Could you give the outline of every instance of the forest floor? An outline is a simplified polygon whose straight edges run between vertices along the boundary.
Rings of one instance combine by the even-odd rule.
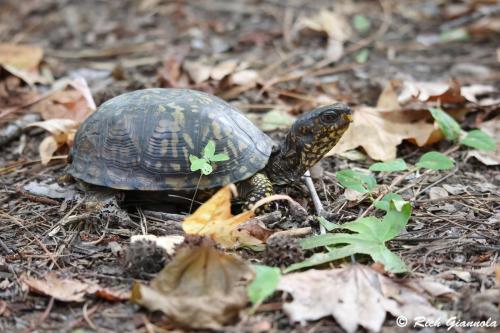
[[[329,221],[342,224],[374,211],[368,197],[344,190],[334,174],[341,169],[365,170],[378,159],[402,158],[413,166],[425,152],[438,151],[454,159],[453,169],[376,173],[379,193],[396,192],[413,205],[412,215],[403,233],[389,242],[389,248],[403,258],[411,278],[429,278],[456,291],[453,297],[435,297],[432,304],[455,314],[463,321],[494,320],[500,324],[499,298],[500,278],[500,195],[499,150],[488,155],[448,140],[425,138],[420,147],[414,143],[432,120],[426,109],[439,106],[455,117],[463,130],[491,127],[498,138],[500,94],[499,4],[494,1],[394,0],[372,1],[315,1],[241,0],[173,1],[151,0],[102,1],[42,0],[17,1],[7,0],[0,3],[0,50],[8,43],[30,45],[18,58],[32,64],[19,72],[8,66],[7,56],[0,51],[0,303],[0,332],[158,332],[179,330],[166,317],[129,302],[106,297],[86,296],[80,301],[65,302],[46,291],[35,293],[29,279],[42,279],[50,270],[69,280],[91,280],[102,287],[128,293],[135,279],[124,263],[131,236],[144,233],[144,222],[150,235],[182,234],[182,230],[150,210],[128,208],[132,223],[115,220],[103,221],[76,197],[71,200],[35,191],[41,187],[55,186],[65,173],[67,152],[73,136],[66,129],[57,137],[55,149],[49,152],[50,163],[41,163],[39,148],[48,132],[34,127],[7,136],[6,125],[19,123],[19,130],[31,120],[69,118],[77,125],[92,110],[92,99],[97,105],[124,92],[151,87],[195,88],[216,95],[231,103],[278,141],[297,116],[319,105],[339,100],[360,111],[367,106],[380,110],[386,107],[418,115],[405,134],[367,117],[358,126],[350,148],[360,148],[325,158],[312,171],[313,180]],[[273,297],[252,313],[243,311],[238,320],[219,329],[223,332],[340,332],[344,331],[331,316],[301,323],[292,321],[282,307],[291,297]],[[304,185],[282,190],[305,208],[310,216],[317,214],[310,193]],[[312,217],[298,222],[286,216],[294,213],[284,210],[284,222],[271,225],[276,229],[300,228],[318,233],[319,225]],[[408,328],[398,328],[394,316],[387,315],[382,332],[407,332]],[[240,254],[253,263],[266,262],[262,252],[241,249]],[[88,86],[75,89],[54,84],[64,78],[71,82],[82,77]],[[406,103],[404,92],[409,87],[420,92],[415,103]],[[446,330],[446,326],[426,328],[426,332]],[[456,328],[458,332],[477,331],[481,329]],[[366,265],[370,261],[360,255],[359,261]],[[139,277],[145,284],[153,275]],[[66,288],[55,283],[44,288]]]

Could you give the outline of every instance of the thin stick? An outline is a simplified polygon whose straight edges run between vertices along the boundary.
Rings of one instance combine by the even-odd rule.
[[[309,170],[307,170],[304,175],[304,180],[307,187],[311,195],[312,200],[316,211],[316,213],[319,217],[323,213],[324,209],[316,190],[313,182],[311,178],[311,175]],[[320,224],[320,234],[325,234],[326,230],[323,225]]]
[[[201,181],[202,175],[203,175],[200,171],[200,177],[199,177],[195,191],[195,192],[191,201],[191,202],[188,215],[192,214],[191,213],[194,202],[195,199],[198,191],[199,185]]]

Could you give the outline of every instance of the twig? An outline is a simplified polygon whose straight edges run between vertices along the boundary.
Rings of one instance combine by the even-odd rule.
[[[324,208],[322,204],[312,181],[310,172],[308,169],[305,173],[303,178],[308,189],[311,195],[312,200],[316,211],[317,216],[321,216],[324,211]],[[320,233],[325,235],[326,231],[326,230],[323,225],[320,224]]]
[[[309,227],[304,227],[302,228],[290,229],[286,230],[278,231],[272,234],[269,238],[272,238],[278,236],[300,237],[311,234],[313,228]]]
[[[24,333],[28,333],[36,330],[37,332],[36,328],[40,326],[47,318],[51,311],[54,303],[55,298],[53,297],[51,297],[47,306],[45,310],[42,314],[39,319],[36,320],[36,322],[31,324],[29,328],[22,332]]]

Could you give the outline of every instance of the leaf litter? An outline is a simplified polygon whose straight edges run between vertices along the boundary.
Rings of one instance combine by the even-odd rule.
[[[414,169],[421,151],[402,142],[416,143],[425,148],[447,146],[445,127],[432,118],[428,110],[436,107],[467,126],[480,127],[485,133],[499,98],[492,66],[495,49],[488,48],[488,35],[496,30],[492,16],[482,9],[479,19],[475,15],[485,2],[458,3],[453,6],[425,6],[425,10],[414,10],[411,4],[396,4],[382,15],[376,3],[337,4],[333,7],[320,4],[303,8],[268,2],[261,7],[248,4],[203,12],[207,5],[171,4],[146,0],[139,8],[140,15],[129,16],[127,28],[119,23],[124,8],[118,5],[107,25],[95,21],[94,16],[80,21],[78,13],[89,11],[82,2],[72,8],[58,7],[56,15],[35,23],[38,13],[46,11],[45,4],[26,4],[23,14],[2,9],[0,16],[26,23],[27,31],[16,31],[17,24],[0,25],[0,33],[45,46],[14,45],[15,53],[0,52],[2,71],[0,78],[0,120],[7,121],[27,112],[38,112],[46,119],[69,119],[79,123],[92,112],[94,86],[111,96],[130,90],[153,86],[188,87],[214,93],[238,103],[270,131],[288,127],[297,115],[317,105],[339,100],[353,104],[361,116],[355,126],[365,135],[349,138],[349,149],[362,147],[368,155],[354,163],[337,161],[342,166],[369,168],[370,158],[392,161],[396,154],[410,163],[405,167],[388,163],[375,167],[378,184],[371,193],[356,197],[356,202],[346,203],[340,192],[327,159],[321,166],[325,172],[317,182],[322,185],[321,199],[335,224],[343,225],[357,218],[373,195],[383,195],[386,182],[405,176],[408,187],[396,187],[400,197],[372,202],[376,208],[411,199],[415,212],[402,235],[391,241],[390,248],[401,255],[413,274],[427,276],[456,266],[446,281],[463,296],[465,286],[478,295],[461,299],[465,315],[483,316],[498,305],[498,289],[492,285],[492,270],[481,274],[475,265],[490,265],[495,259],[493,243],[497,192],[488,169],[475,162],[493,163],[498,150],[490,152],[493,157],[479,157],[488,152],[464,148],[452,154],[456,168],[450,178],[447,171],[426,172]],[[1,286],[15,285],[9,272],[21,269],[44,270],[52,252],[56,262],[70,271],[67,279],[49,277],[27,280],[50,297],[64,297],[46,286],[61,284],[69,295],[79,296],[89,279],[70,278],[80,274],[129,285],[131,280],[110,272],[103,261],[120,261],[120,251],[106,252],[108,239],[117,244],[139,233],[150,233],[145,238],[166,246],[174,256],[182,236],[162,238],[167,220],[156,220],[146,211],[139,211],[140,220],[125,224],[135,212],[132,208],[114,223],[103,216],[81,219],[86,214],[76,199],[64,201],[60,206],[48,207],[29,194],[59,198],[66,195],[54,182],[61,174],[61,158],[47,166],[39,166],[32,148],[39,138],[36,130],[27,130],[2,149],[2,162],[9,162],[1,168],[3,191],[0,195],[0,217],[2,221],[1,249],[14,249],[14,255],[2,256],[0,262],[6,277]],[[340,269],[348,278],[342,286],[366,278],[360,286],[376,290],[359,298],[377,295],[397,308],[416,309],[436,314],[427,306],[431,303],[441,309],[438,297],[451,294],[447,288],[426,279],[413,280],[389,277],[379,269],[349,266]],[[227,248],[218,254],[229,255],[228,250],[251,244],[263,246],[267,238],[284,224],[268,229],[251,218],[243,222],[231,214],[218,214],[216,204],[205,212],[209,218],[197,216],[196,228],[209,229],[208,235],[221,239]],[[288,274],[282,276],[277,267],[256,271],[257,277],[246,291],[258,314],[239,322],[237,328],[262,327],[273,328],[270,320],[279,320],[280,311],[268,312],[283,304],[276,298],[265,304],[281,278],[314,272],[324,277],[330,270]],[[144,316],[144,324],[135,315],[135,309],[125,314],[108,303],[102,314],[90,309],[84,319],[92,329],[97,324],[124,330],[153,330],[164,324],[153,316]],[[97,85],[60,85],[52,78],[67,75],[73,65],[83,70],[90,68],[113,69],[113,78],[101,78]],[[356,304],[344,319],[347,326],[380,327],[380,317],[399,312],[378,309],[366,322],[357,317],[349,321],[351,314],[363,309],[363,304]],[[436,23],[438,48],[421,50],[415,25],[431,32],[429,17],[440,17]],[[11,298],[16,330],[26,321],[28,311],[15,311],[23,301],[27,310],[31,296],[17,294],[7,287],[3,290]],[[194,323],[202,327],[222,327],[237,310],[219,314],[199,314]],[[45,150],[65,153],[72,140],[72,133],[50,129],[57,134]],[[81,321],[75,311],[69,315],[55,306],[47,322],[57,326],[53,318],[61,318],[72,328]],[[316,300],[335,284],[310,294],[304,316],[310,315]],[[472,75],[442,69],[441,63],[454,68],[465,61],[479,64],[466,68]],[[101,294],[113,301],[120,300],[111,292],[84,293],[83,299],[98,305],[93,295]],[[388,22],[392,28],[403,23],[405,36],[391,28],[387,34],[379,33],[378,27]],[[263,259],[258,253],[239,249],[238,253],[253,262]],[[311,211],[312,202],[292,190],[291,195]],[[474,134],[469,142],[473,147],[487,142]],[[135,43],[136,39],[154,40],[154,48]],[[134,322],[128,326],[126,319],[111,325],[113,319],[124,315]],[[367,142],[367,133],[379,133],[375,143]],[[236,303],[239,310],[249,306],[242,296]],[[305,283],[294,288],[312,289],[316,280]],[[31,179],[24,191],[15,189],[27,179]],[[383,277],[389,280],[374,286],[368,283]],[[233,218],[239,221],[227,228],[220,226]],[[448,27],[456,18],[465,20],[456,27]],[[286,321],[284,330],[294,330],[297,326]],[[316,230],[317,222],[307,219],[308,227]],[[99,7],[104,18],[109,15],[108,7]],[[95,245],[88,245],[88,235],[97,238]],[[263,325],[249,326],[264,315]],[[481,46],[474,45],[474,36],[481,36]],[[466,9],[449,14],[457,4]],[[406,126],[406,132],[393,130],[398,125]],[[375,68],[384,68],[385,74],[379,77]],[[8,311],[0,304],[0,312],[7,318]],[[214,11],[225,20],[213,20]],[[36,328],[43,330],[46,324],[41,320]],[[398,292],[411,298],[398,300]],[[408,59],[410,70],[401,71]],[[354,156],[352,149],[340,154]],[[384,89],[377,97],[375,86]],[[453,208],[439,213],[440,206]],[[178,311],[167,307],[174,318]],[[354,285],[353,297],[361,293]],[[190,257],[185,255],[183,264],[188,265]],[[394,325],[389,318],[384,329]],[[457,73],[460,78],[446,82]],[[423,297],[416,297],[403,286]],[[21,232],[11,226],[22,226]],[[190,321],[181,315],[179,321]],[[453,21],[442,22],[444,16]],[[397,65],[399,73],[391,71]]]
[[[311,269],[305,272],[288,274],[282,277],[278,285],[278,289],[289,293],[293,296],[293,301],[284,305],[284,309],[293,321],[303,322],[309,320],[317,320],[326,316],[333,316],[342,328],[349,333],[355,332],[360,325],[368,330],[376,332],[380,331],[388,313],[395,317],[402,315],[411,320],[422,315],[429,320],[445,322],[447,318],[446,312],[437,309],[429,302],[437,295],[451,295],[455,292],[442,285],[435,285],[439,290],[430,294],[424,286],[417,280],[408,285],[391,279],[370,267],[357,264],[335,269],[323,270]]]

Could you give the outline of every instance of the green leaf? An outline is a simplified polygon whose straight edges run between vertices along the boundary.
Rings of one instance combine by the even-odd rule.
[[[256,275],[253,281],[248,285],[247,290],[247,294],[250,300],[254,306],[260,304],[267,298],[273,294],[276,289],[278,284],[281,277],[281,273],[279,268],[274,267],[270,267],[262,265],[252,265],[253,270],[255,271]]]
[[[452,159],[441,153],[432,151],[425,154],[421,157],[416,165],[419,167],[434,170],[445,170],[453,168],[454,162]]]
[[[215,153],[215,143],[213,140],[209,140],[204,149],[203,156],[205,159],[210,160],[211,160]]]
[[[449,30],[441,32],[440,38],[442,42],[464,41],[467,41],[470,37],[466,29],[462,28],[458,28],[456,29]]]
[[[354,27],[357,31],[362,33],[368,31],[368,30],[371,26],[371,23],[364,15],[358,14],[356,15],[355,15],[353,19],[353,23]]]
[[[318,219],[319,223],[328,231],[330,231],[337,228],[341,227],[341,225],[334,223],[330,222],[323,217],[319,216]]]
[[[481,150],[490,151],[495,151],[497,147],[496,148],[496,143],[492,137],[486,133],[480,130],[473,130],[468,132],[466,136],[460,142],[461,144]]]
[[[362,64],[367,62],[370,52],[369,50],[365,48],[356,53],[355,58],[355,60],[356,62]]]
[[[403,261],[386,247],[385,242],[399,235],[406,225],[410,217],[412,208],[410,204],[406,203],[401,206],[400,210],[396,209],[394,202],[390,201],[387,213],[382,220],[373,216],[361,218],[339,226],[339,228],[346,229],[354,233],[331,233],[310,237],[301,241],[301,246],[305,249],[326,246],[330,249],[330,253],[318,253],[302,262],[292,265],[284,271],[287,272],[302,268],[315,266],[355,254],[363,254],[368,255],[375,261],[382,263],[388,271],[397,273],[406,271],[406,267]]]
[[[436,121],[439,127],[447,139],[452,140],[452,141],[457,140],[460,134],[461,130],[460,126],[449,114],[445,112],[440,108],[429,108],[429,110]]]
[[[213,169],[213,167],[208,163],[204,163],[201,168],[201,171],[203,175],[208,175],[212,173]]]
[[[267,112],[263,115],[259,115],[251,114],[254,122],[258,124],[260,128],[264,131],[273,131],[279,129],[288,129],[296,121],[296,117],[292,115],[286,110],[281,108],[277,108]]]
[[[207,165],[207,161],[205,159],[201,159],[197,157],[194,155],[190,155],[189,157],[191,165],[190,166],[190,170],[193,171],[201,170],[206,163]]]
[[[374,206],[379,209],[381,210],[388,211],[390,206],[390,203],[393,202],[397,210],[400,211],[405,203],[407,203],[400,195],[392,192],[391,192],[387,194],[380,200],[375,200],[374,202]]]
[[[357,191],[361,193],[366,193],[370,192],[374,189],[377,184],[375,179],[372,175],[351,170],[342,170],[337,172],[336,173],[336,177],[339,182],[343,187],[352,189]]]
[[[229,156],[226,154],[224,153],[221,153],[213,155],[210,159],[213,162],[218,162],[225,161],[229,160]]]
[[[390,161],[374,163],[369,168],[370,171],[393,172],[407,170],[408,168],[404,160],[402,159],[396,159]]]

